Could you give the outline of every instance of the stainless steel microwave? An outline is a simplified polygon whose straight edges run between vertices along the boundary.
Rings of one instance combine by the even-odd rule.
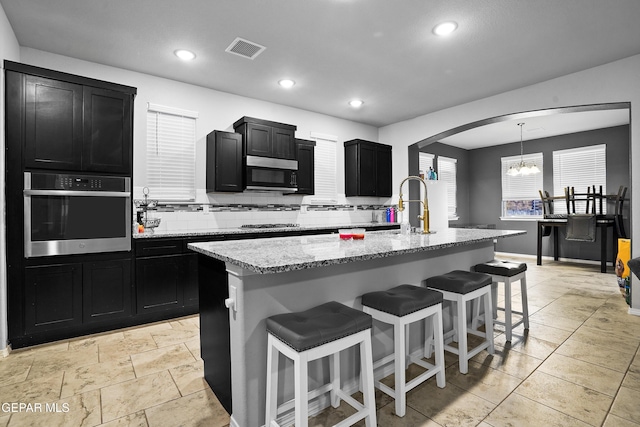
[[[272,191],[293,192],[297,191],[297,176],[298,162],[295,160],[280,159],[256,156],[246,156],[245,173],[246,190]]]

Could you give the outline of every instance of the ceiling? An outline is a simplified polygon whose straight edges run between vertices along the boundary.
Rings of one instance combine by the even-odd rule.
[[[191,84],[334,116],[379,127],[592,67],[640,53],[640,0],[561,0],[514,1],[500,0],[401,0],[179,0],[93,1],[71,0],[0,0],[20,45],[26,47],[185,82]],[[266,47],[254,60],[224,52],[237,36]],[[435,24],[449,20],[457,21],[459,29],[448,37],[437,37],[431,32]],[[189,63],[178,60],[172,52],[181,48],[193,50],[198,57]],[[276,84],[284,77],[294,79],[297,85],[287,91]],[[365,104],[357,110],[346,105],[351,98],[361,98]],[[512,131],[519,136],[515,124]]]

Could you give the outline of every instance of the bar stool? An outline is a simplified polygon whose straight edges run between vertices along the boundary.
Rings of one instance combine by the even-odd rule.
[[[456,306],[455,310],[452,309],[453,319],[453,330],[445,334],[445,341],[451,337],[459,343],[457,348],[447,344],[443,345],[445,350],[458,355],[460,372],[464,374],[468,373],[468,360],[484,349],[492,355],[494,351],[492,306],[491,295],[491,276],[486,274],[459,270],[455,270],[445,274],[426,279],[426,287],[442,292],[444,300],[453,302]],[[466,303],[480,298],[484,298],[485,314],[485,333],[474,328],[468,328],[467,319]],[[472,334],[484,338],[482,343],[470,350],[467,347],[467,334]]]
[[[330,391],[332,407],[338,407],[341,398],[358,411],[338,424],[340,426],[349,426],[365,418],[366,427],[376,426],[376,414],[371,339],[372,317],[367,314],[334,301],[301,312],[289,313],[272,316],[265,320],[268,334],[266,401],[265,427],[279,427],[276,419],[281,411],[285,412],[295,408],[295,427],[308,427],[308,405],[310,400]],[[364,406],[342,390],[340,386],[340,351],[359,345],[360,353],[361,378]],[[295,386],[294,399],[279,405],[277,401],[278,387],[278,370],[279,352],[293,361]],[[308,390],[308,362],[330,356],[330,382],[310,392]]]
[[[497,310],[505,311],[505,321],[494,320],[494,324],[500,324],[505,326],[506,341],[512,341],[512,329],[523,323],[525,329],[529,330],[527,288],[526,283],[526,276],[527,264],[496,260],[485,263],[476,265],[473,269],[478,272],[490,274],[492,278],[492,289],[493,315],[495,320],[497,317]],[[512,309],[511,293],[511,284],[520,280],[522,305],[522,311],[516,311]],[[498,307],[497,301],[498,287],[498,283],[504,283],[505,307]],[[521,316],[520,320],[515,323],[511,322],[513,313]]]
[[[442,293],[412,285],[401,285],[388,290],[368,293],[362,295],[363,311],[379,321],[393,326],[394,334],[394,352],[374,363],[374,376],[376,370],[394,361],[395,383],[396,388],[392,389],[378,380],[374,381],[376,387],[388,395],[395,399],[395,414],[402,418],[406,412],[406,393],[428,379],[435,375],[437,386],[443,389],[445,382],[444,347],[442,325]],[[406,340],[406,327],[412,323],[425,320],[425,340],[423,356],[427,358],[431,356],[431,343],[433,342],[435,350],[435,365],[427,362],[418,357],[407,355]],[[405,373],[407,356],[414,363],[423,367],[428,370],[409,382],[405,382]]]

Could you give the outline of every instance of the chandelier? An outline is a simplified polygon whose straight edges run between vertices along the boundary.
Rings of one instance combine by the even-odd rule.
[[[534,163],[529,164],[524,162],[523,157],[523,147],[522,128],[524,125],[524,123],[519,123],[516,125],[520,126],[520,144],[521,158],[519,162],[510,166],[507,172],[507,175],[512,176],[521,176],[540,173],[540,171],[536,164]]]

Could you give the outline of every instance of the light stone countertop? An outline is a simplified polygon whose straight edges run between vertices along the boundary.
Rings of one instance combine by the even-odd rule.
[[[395,226],[399,228],[400,224],[383,222],[375,223],[370,222],[366,223],[362,223],[335,225],[307,225],[295,227],[257,228],[227,228],[196,230],[180,230],[170,231],[166,230],[147,232],[141,234],[135,233],[131,236],[136,239],[171,238],[212,236],[241,234],[275,233],[303,231],[324,230],[331,230],[345,228],[371,228]]]
[[[298,270],[413,253],[423,252],[489,241],[496,239],[526,234],[525,230],[459,229],[450,228],[433,234],[423,235],[419,234],[403,235],[398,230],[367,232],[364,240],[354,240],[342,241],[337,234],[316,235],[213,242],[191,243],[187,245],[189,249],[260,274],[275,273]]]

